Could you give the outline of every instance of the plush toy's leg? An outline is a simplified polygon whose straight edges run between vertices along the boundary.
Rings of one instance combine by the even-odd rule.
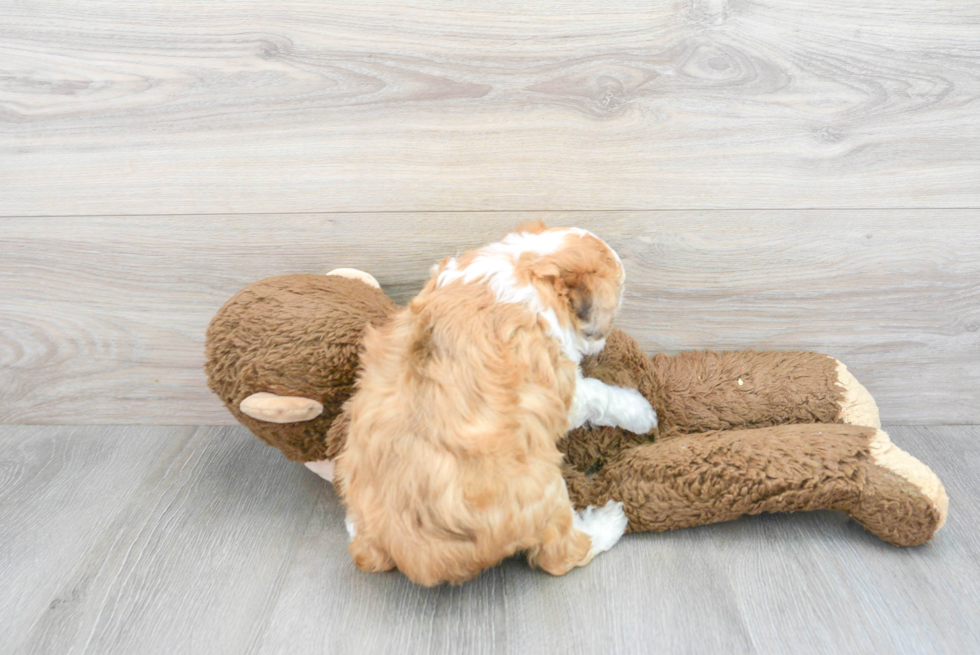
[[[735,352],[687,351],[674,356],[658,354],[648,358],[635,340],[615,329],[607,341],[605,350],[583,362],[583,374],[617,386],[637,388],[653,405],[658,415],[661,435],[763,427],[792,423],[844,423],[880,428],[878,409],[872,396],[837,359],[819,353],[799,351],[745,351]]]
[[[868,529],[886,540],[899,545],[914,545],[923,541],[917,535],[929,537],[944,525],[948,511],[948,499],[942,483],[933,471],[913,456],[894,445],[884,431],[877,429],[870,442],[870,456],[875,465],[867,467],[868,476],[858,503],[842,509]]]
[[[878,409],[873,398],[840,361],[822,354],[809,352],[699,352],[682,353],[674,357],[655,355],[651,360],[655,383],[659,388],[653,396],[664,399],[665,408],[656,407],[665,431],[678,430],[686,433],[703,431],[761,427],[791,423],[846,423],[880,428]]]
[[[825,509],[845,512],[888,543],[904,546],[925,543],[944,523],[948,502],[941,483],[928,467],[893,445],[880,429],[842,424],[781,426],[751,430],[722,431],[678,437],[629,448],[607,464],[591,481],[576,473],[567,484],[575,506],[598,505],[611,500],[623,501],[630,531],[660,531],[731,520],[746,514]]]

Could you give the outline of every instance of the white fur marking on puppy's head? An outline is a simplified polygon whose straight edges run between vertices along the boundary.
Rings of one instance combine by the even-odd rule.
[[[603,241],[590,232],[579,228],[563,228],[549,229],[542,227],[541,232],[521,231],[506,235],[502,240],[479,249],[465,266],[460,266],[460,258],[449,258],[433,268],[437,288],[459,281],[465,284],[480,282],[487,284],[499,302],[510,304],[522,304],[547,322],[550,334],[559,341],[563,351],[568,358],[577,363],[586,355],[596,354],[604,348],[605,338],[593,338],[581,333],[571,324],[562,324],[553,308],[546,306],[534,284],[518,282],[515,273],[518,262],[528,253],[533,253],[540,258],[557,253],[567,242],[569,236],[593,238],[612,254],[618,264],[620,289],[625,277],[621,261],[617,253]],[[617,308],[621,301],[621,296],[617,301]]]

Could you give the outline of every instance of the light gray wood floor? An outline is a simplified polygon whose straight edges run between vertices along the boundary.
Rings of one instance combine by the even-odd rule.
[[[342,509],[330,485],[263,445],[242,427],[70,427],[0,426],[0,649],[4,653],[456,653],[587,652],[742,653],[980,653],[980,500],[976,491],[980,457],[980,429],[973,427],[897,427],[890,430],[893,440],[935,468],[952,498],[948,523],[933,542],[911,550],[886,545],[841,515],[826,512],[752,517],[729,523],[655,535],[632,535],[587,567],[555,579],[512,559],[462,587],[423,589],[396,573],[369,575],[356,570],[347,554]]]

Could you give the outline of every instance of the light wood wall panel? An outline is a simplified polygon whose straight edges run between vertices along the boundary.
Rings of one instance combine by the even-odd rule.
[[[266,276],[296,272],[324,272],[336,266],[354,266],[374,273],[391,296],[404,303],[421,287],[429,266],[440,258],[494,239],[525,219],[541,218],[553,225],[582,225],[605,237],[622,255],[628,271],[627,295],[620,324],[651,352],[693,349],[815,349],[843,359],[877,398],[888,423],[968,423],[980,421],[980,210],[807,211],[788,210],[549,213],[403,213],[283,215],[5,218],[0,226],[0,423],[83,423],[230,424],[231,417],[207,389],[202,368],[205,326],[221,304],[242,286]]]
[[[470,6],[441,2],[321,1],[98,0],[82,3],[0,0],[0,215],[71,215],[412,210],[558,210],[698,208],[980,207],[980,5],[973,0],[928,3],[785,0],[573,0],[537,3],[491,0]]]

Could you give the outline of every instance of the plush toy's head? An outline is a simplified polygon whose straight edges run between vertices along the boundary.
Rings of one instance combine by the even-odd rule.
[[[338,453],[343,441],[325,439],[344,402],[353,394],[362,334],[368,325],[380,326],[398,308],[381,290],[363,281],[336,275],[297,274],[270,278],[253,283],[237,293],[220,309],[209,325],[206,340],[206,370],[210,387],[222,400],[237,420],[268,444],[280,449],[290,460],[304,462],[334,458]],[[242,409],[242,402],[261,394],[314,400],[323,410],[307,420],[285,423],[257,419]]]

